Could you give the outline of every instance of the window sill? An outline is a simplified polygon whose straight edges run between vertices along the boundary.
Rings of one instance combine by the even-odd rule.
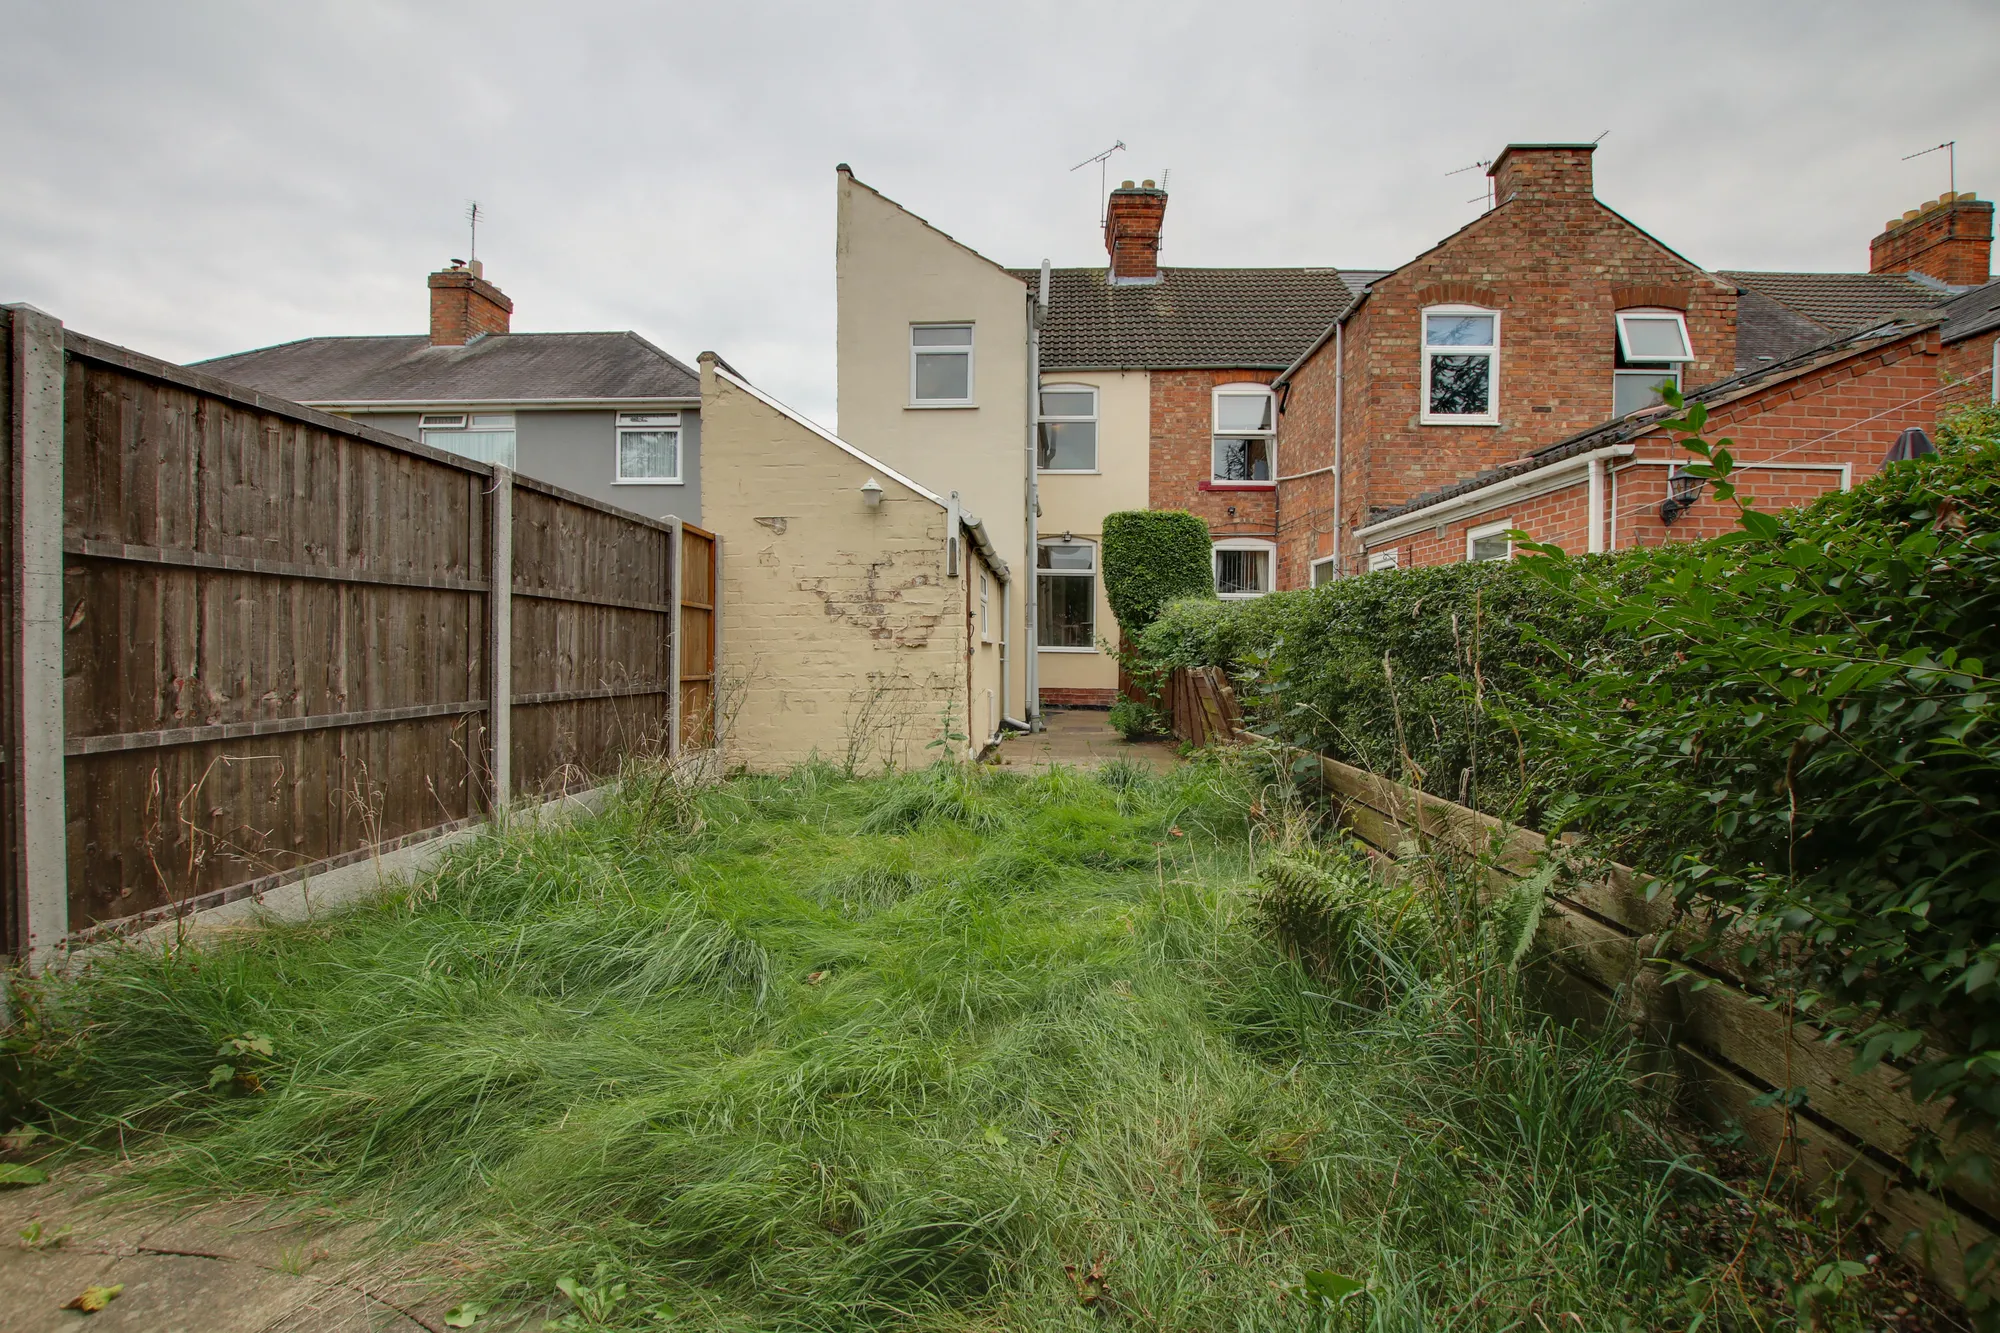
[[[942,401],[940,402],[913,402],[906,404],[905,410],[976,410],[978,403],[971,401]]]
[[[1037,472],[1041,475],[1064,476],[1090,476],[1103,475],[1102,469],[1052,469],[1038,468]]]
[[[1093,647],[1062,647],[1037,645],[1037,651],[1046,653],[1087,654],[1097,654],[1099,650]]]
[[[1496,417],[1434,417],[1420,414],[1419,424],[1423,426],[1459,426],[1482,427],[1498,427],[1503,423]]]
[[[1252,600],[1267,595],[1267,592],[1253,592],[1251,593],[1218,593],[1217,597],[1221,600]]]
[[[686,484],[679,479],[614,479],[611,484],[615,486],[678,486]]]
[[[1228,482],[1209,480],[1198,483],[1198,490],[1204,492],[1242,492],[1257,491],[1270,492],[1276,489],[1276,482]]]

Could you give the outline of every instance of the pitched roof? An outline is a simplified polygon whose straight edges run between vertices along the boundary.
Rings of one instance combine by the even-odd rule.
[[[1953,290],[1903,274],[1850,273],[1778,273],[1720,270],[1717,275],[1772,299],[1831,334],[1850,334],[1895,316],[1936,306],[1952,299]]]
[[[1522,458],[1426,493],[1369,518],[1368,527],[1384,523],[1485,488],[1505,480],[1557,464],[1604,447],[1630,442],[1653,432],[1669,409],[1657,407],[1610,420],[1541,448]],[[1899,340],[1940,323],[1942,315],[1917,315],[1879,323],[1863,330],[1820,343],[1785,360],[1687,391],[1686,403],[1705,402],[1711,409],[1788,380],[1798,378],[1829,364]]]
[[[1051,270],[1050,301],[1041,344],[1044,369],[1195,368],[1284,370],[1338,317],[1378,272],[1327,268],[1162,268],[1160,282],[1111,285],[1104,267]],[[1035,287],[1040,270],[1009,270]]]
[[[1948,302],[1941,310],[1947,320],[1941,330],[1941,339],[1947,343],[2000,328],[2000,279],[1970,290]]]
[[[558,400],[699,398],[699,376],[694,370],[633,332],[493,333],[461,346],[433,346],[426,335],[317,337],[194,363],[202,371],[275,395],[306,403],[496,403]]]

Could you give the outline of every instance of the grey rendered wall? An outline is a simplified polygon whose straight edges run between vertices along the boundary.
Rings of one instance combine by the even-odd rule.
[[[700,524],[700,424],[698,411],[681,408],[682,485],[615,484],[615,413],[601,411],[523,410],[516,417],[516,471],[655,519],[675,516]]]
[[[353,418],[362,424],[386,431],[414,441],[420,440],[419,413],[353,413]]]

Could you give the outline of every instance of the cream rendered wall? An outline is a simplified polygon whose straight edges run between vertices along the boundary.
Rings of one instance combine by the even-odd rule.
[[[1055,538],[1067,533],[1101,543],[1102,519],[1111,512],[1149,508],[1150,384],[1145,370],[1114,372],[1043,372],[1042,385],[1090,385],[1098,390],[1098,473],[1040,473],[1039,492],[1042,514],[1037,530],[1041,538]],[[1041,685],[1048,688],[1111,689],[1117,685],[1117,658],[1107,652],[1042,651],[1039,656]],[[1097,593],[1097,638],[1116,647],[1119,632],[1104,590],[1100,559]]]
[[[965,585],[969,641],[971,645],[970,696],[965,720],[971,724],[958,729],[969,737],[973,750],[982,750],[999,733],[1003,692],[1001,644],[1003,606],[1010,603],[1016,589],[1002,583],[969,539],[964,544],[969,575]],[[986,575],[989,601],[988,633],[982,636],[979,616],[980,574]]]
[[[702,370],[704,432],[712,458],[729,460],[712,470],[704,505],[706,525],[725,539],[723,679],[741,698],[725,738],[725,762],[767,772],[818,757],[867,770],[922,765],[938,755],[925,747],[944,733],[948,710],[961,733],[968,711],[965,579],[945,577],[946,509],[887,475],[873,474],[885,492],[877,509],[868,509],[858,489],[870,474],[866,464],[729,381],[704,357]]]
[[[1028,458],[1027,284],[839,170],[836,255],[839,430],[841,437],[941,495],[957,489],[966,509],[981,518],[1000,556],[1019,577],[1033,566],[1026,550],[1026,465]],[[915,408],[910,405],[910,325],[959,320],[974,324],[974,408]],[[1017,655],[1009,670],[1005,714],[1022,718],[1022,668]],[[1011,643],[1026,644],[1023,595],[1011,600]]]

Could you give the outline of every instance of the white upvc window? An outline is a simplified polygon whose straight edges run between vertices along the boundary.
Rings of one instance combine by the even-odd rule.
[[[1094,622],[1096,599],[1096,546],[1086,541],[1067,539],[1038,542],[1037,556],[1037,647],[1046,651],[1096,652]]]
[[[990,579],[988,573],[982,570],[979,575],[979,628],[982,643],[992,643],[990,623]]]
[[[616,424],[616,451],[614,484],[681,484],[681,418],[678,412],[663,413],[619,413]]]
[[[1370,572],[1391,571],[1399,568],[1399,548],[1392,548],[1369,552],[1367,558],[1367,567]]]
[[[972,406],[974,399],[974,327],[971,323],[911,324],[910,398],[912,406]]]
[[[1212,394],[1213,443],[1212,452],[1212,482],[1239,485],[1275,485],[1275,396],[1269,387],[1262,384],[1234,384],[1217,387]]]
[[[1424,308],[1421,314],[1422,356],[1420,423],[1429,424],[1498,425],[1498,363],[1500,328],[1500,312],[1469,306],[1447,305]]]
[[[419,420],[420,442],[484,463],[514,468],[516,456],[516,420],[513,413],[441,413],[421,415]]]
[[[1041,471],[1093,473],[1098,471],[1098,392],[1094,387],[1083,385],[1048,385],[1039,390],[1039,411],[1037,465]]]
[[[1248,538],[1228,538],[1214,542],[1212,558],[1217,595],[1225,599],[1246,599],[1264,595],[1274,589],[1276,546],[1270,541]]]
[[[1331,555],[1312,560],[1310,568],[1311,586],[1315,588],[1334,582],[1337,576],[1336,569],[1336,557]]]
[[[1512,543],[1506,535],[1514,526],[1510,518],[1472,528],[1466,532],[1466,552],[1465,559],[1469,562],[1477,562],[1512,559]]]
[[[1615,317],[1613,417],[1620,417],[1664,402],[1661,387],[1667,383],[1681,388],[1681,365],[1694,359],[1683,313],[1665,309],[1640,309],[1618,312]]]

